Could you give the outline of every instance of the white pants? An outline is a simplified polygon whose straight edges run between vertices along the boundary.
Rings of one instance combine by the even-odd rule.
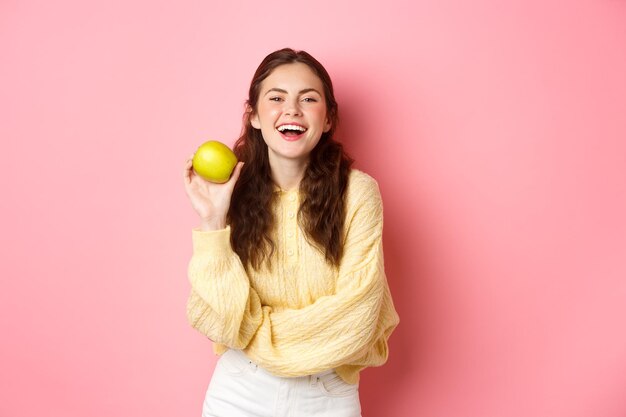
[[[361,417],[361,409],[358,390],[358,385],[347,384],[332,370],[309,376],[290,378],[279,377],[271,374],[248,360],[244,353],[238,350],[228,350],[219,358],[206,394],[201,417],[307,417],[311,416],[326,417]]]

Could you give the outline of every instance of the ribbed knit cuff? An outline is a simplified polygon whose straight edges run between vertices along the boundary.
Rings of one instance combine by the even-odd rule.
[[[208,252],[218,257],[232,253],[232,249],[230,245],[230,226],[225,227],[227,228],[213,231],[203,231],[196,229],[192,229],[192,235],[193,249],[194,253],[206,253]]]

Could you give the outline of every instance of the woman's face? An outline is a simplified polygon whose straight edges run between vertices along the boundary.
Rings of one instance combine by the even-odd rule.
[[[306,163],[311,152],[320,140],[322,134],[330,129],[331,125],[327,116],[327,109],[322,80],[304,63],[293,63],[279,66],[272,71],[269,76],[262,81],[256,111],[251,116],[250,120],[253,127],[261,130],[263,138],[268,147],[269,157],[271,165],[289,160]]]

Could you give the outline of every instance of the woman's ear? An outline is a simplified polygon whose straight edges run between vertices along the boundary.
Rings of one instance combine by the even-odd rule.
[[[255,129],[259,129],[261,128],[259,119],[258,115],[251,106],[247,105],[246,106],[246,110],[247,116],[251,124]]]
[[[326,117],[323,132],[326,133],[331,129],[332,125],[328,117]]]

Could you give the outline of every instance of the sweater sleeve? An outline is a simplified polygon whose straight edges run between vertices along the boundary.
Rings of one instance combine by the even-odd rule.
[[[238,256],[230,247],[230,227],[221,230],[206,232],[196,230],[192,231],[193,253],[188,269],[188,276],[192,287],[187,303],[187,317],[190,324],[214,342],[236,349],[241,349],[248,345],[263,318],[259,296],[250,285],[248,276]]]
[[[296,376],[317,373],[331,368],[375,366],[384,363],[387,358],[387,338],[398,323],[398,317],[391,300],[384,271],[382,240],[383,218],[381,196],[375,181],[368,176],[366,181],[360,181],[353,191],[354,202],[347,214],[346,223],[347,230],[343,257],[338,270],[335,292],[331,295],[321,297],[312,304],[300,309],[287,309],[273,312],[269,306],[262,306],[262,323],[245,350],[250,359],[272,373],[283,376]]]

